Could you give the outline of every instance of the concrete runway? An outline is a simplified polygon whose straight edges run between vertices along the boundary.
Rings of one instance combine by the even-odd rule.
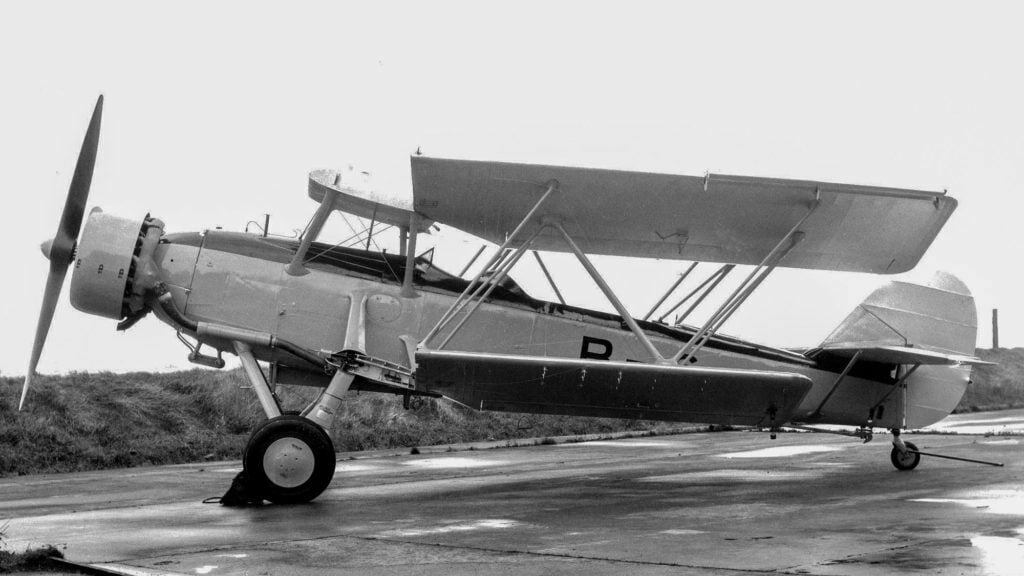
[[[977,434],[1024,430],[1024,411],[953,416],[939,427],[948,433],[962,429],[977,435],[907,435],[921,450],[1005,462],[1003,469],[926,457],[915,472],[898,472],[889,463],[889,435],[879,435],[870,443],[828,434],[784,433],[772,442],[765,432],[706,433],[553,445],[446,452],[443,446],[416,456],[391,452],[341,454],[333,486],[315,502],[305,506],[234,509],[200,503],[203,498],[222,494],[240,465],[236,462],[174,466],[0,479],[0,526],[6,520],[8,544],[50,543],[62,546],[68,559],[134,574],[617,574],[1017,574],[1024,563],[1024,437]]]

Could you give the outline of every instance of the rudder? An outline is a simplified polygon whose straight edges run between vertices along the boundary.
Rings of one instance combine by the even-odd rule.
[[[911,346],[944,353],[974,356],[977,331],[977,318],[974,300],[965,284],[953,275],[943,272],[938,272],[924,285],[900,281],[893,281],[871,293],[823,342],[822,347],[842,345],[856,346],[878,345]]]

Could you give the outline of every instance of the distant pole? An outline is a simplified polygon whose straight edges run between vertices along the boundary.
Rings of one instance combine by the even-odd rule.
[[[999,349],[998,319],[998,309],[993,308],[992,313],[992,345],[993,349]]]

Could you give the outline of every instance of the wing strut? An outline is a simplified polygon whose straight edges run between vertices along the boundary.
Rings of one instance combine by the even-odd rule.
[[[672,285],[663,295],[651,308],[641,320],[647,321],[654,313],[676,289],[688,276],[697,266],[699,262],[693,262],[684,273],[680,274],[676,281]]]
[[[696,294],[707,287],[707,289],[701,294],[687,310],[684,314],[676,318],[674,325],[679,326],[685,319],[717,286],[731,271],[736,266],[733,264],[725,264],[718,269],[701,282],[698,286],[691,291],[657,319],[658,322],[663,322],[665,318],[676,310]],[[706,286],[711,283],[710,287]]]
[[[477,251],[474,255],[466,264],[457,276],[460,278],[464,276],[469,269],[476,261],[486,248],[486,244],[483,244]]]
[[[815,197],[808,211],[789,231],[751,272],[729,297],[711,316],[706,322],[672,358],[672,362],[685,362],[691,359],[714,335],[724,323],[767,277],[779,263],[804,237],[804,233],[799,230],[820,204],[820,191]]]
[[[416,250],[418,223],[418,216],[415,212],[409,215],[409,230],[405,252],[406,262],[401,293],[402,297],[409,298],[415,297],[416,293],[413,285],[416,260]]]
[[[539,253],[535,250],[531,251],[559,301],[563,305],[567,304],[548,270]]]
[[[717,287],[731,272],[735,268],[735,264],[726,264],[722,266],[700,286],[690,294],[680,301],[679,305],[683,304],[688,299],[709,281],[713,280],[707,288],[687,309],[682,315],[677,316],[673,324],[678,327],[683,324],[685,320]]]
[[[465,309],[467,304],[487,290],[480,299],[481,303],[504,276],[499,270],[507,264],[513,264],[519,259],[514,256],[509,260],[507,250],[522,232],[548,198],[558,189],[558,180],[552,180],[547,183],[546,191],[528,212],[491,258],[468,284],[465,289],[422,340],[421,345],[426,348],[442,329],[449,324],[458,313]],[[442,344],[442,348],[479,304],[479,301]],[[540,227],[516,252],[520,252],[528,246],[544,227]],[[482,276],[496,266],[500,266],[495,273],[481,282]]]
[[[518,249],[509,253],[500,266],[485,282],[481,284],[474,293],[474,298],[465,301],[460,309],[453,314],[449,321],[459,312],[469,306],[469,310],[439,345],[439,349],[444,348],[448,343],[492,292],[504,279],[530,247],[537,236],[544,229],[543,225],[529,237]],[[478,294],[483,290],[482,296]]]
[[[619,314],[650,355],[659,363],[665,362],[665,358],[660,353],[653,344],[598,272],[584,252],[579,248],[559,222],[551,223],[562,235],[570,248]]]
[[[302,237],[299,248],[286,268],[288,274],[294,276],[302,276],[310,272],[302,264],[312,243],[318,236],[327,219],[334,207],[339,191],[334,188],[327,187],[320,204],[308,228]],[[335,180],[336,186],[340,181],[340,174]]]

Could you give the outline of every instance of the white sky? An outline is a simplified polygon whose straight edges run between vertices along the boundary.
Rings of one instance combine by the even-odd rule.
[[[1021,163],[1024,146],[1021,10],[1016,3],[765,2],[651,3],[503,3],[499,9],[476,3],[281,4],[176,2],[159,9],[139,3],[5,2],[0,7],[0,185],[7,205],[0,240],[7,272],[3,288],[4,349],[0,373],[24,374],[47,267],[37,244],[53,235],[95,96],[106,94],[103,130],[90,203],[122,216],[158,215],[173,232],[220,226],[234,230],[270,211],[276,233],[303,226],[315,206],[304,193],[309,169],[355,164],[372,172],[379,189],[410,195],[408,155],[419,146],[429,155],[695,174],[714,172],[948,190],[961,204],[912,277],[943,268],[963,278],[978,300],[981,345],[988,346],[990,309],[1000,307],[1003,346],[1024,342],[1024,313],[1020,293]],[[883,277],[853,274],[779,270],[724,328],[729,333],[776,345],[816,345]],[[114,322],[78,313],[69,306],[66,287],[39,371],[163,369],[190,366],[169,328],[149,318],[127,333],[114,333]],[[596,263],[636,315],[642,315],[685,263],[596,258]],[[572,303],[610,309],[572,258],[550,257],[551,266]],[[439,263],[456,273],[480,243],[447,228],[437,241]],[[537,297],[552,297],[532,262],[526,259],[516,277]]]

